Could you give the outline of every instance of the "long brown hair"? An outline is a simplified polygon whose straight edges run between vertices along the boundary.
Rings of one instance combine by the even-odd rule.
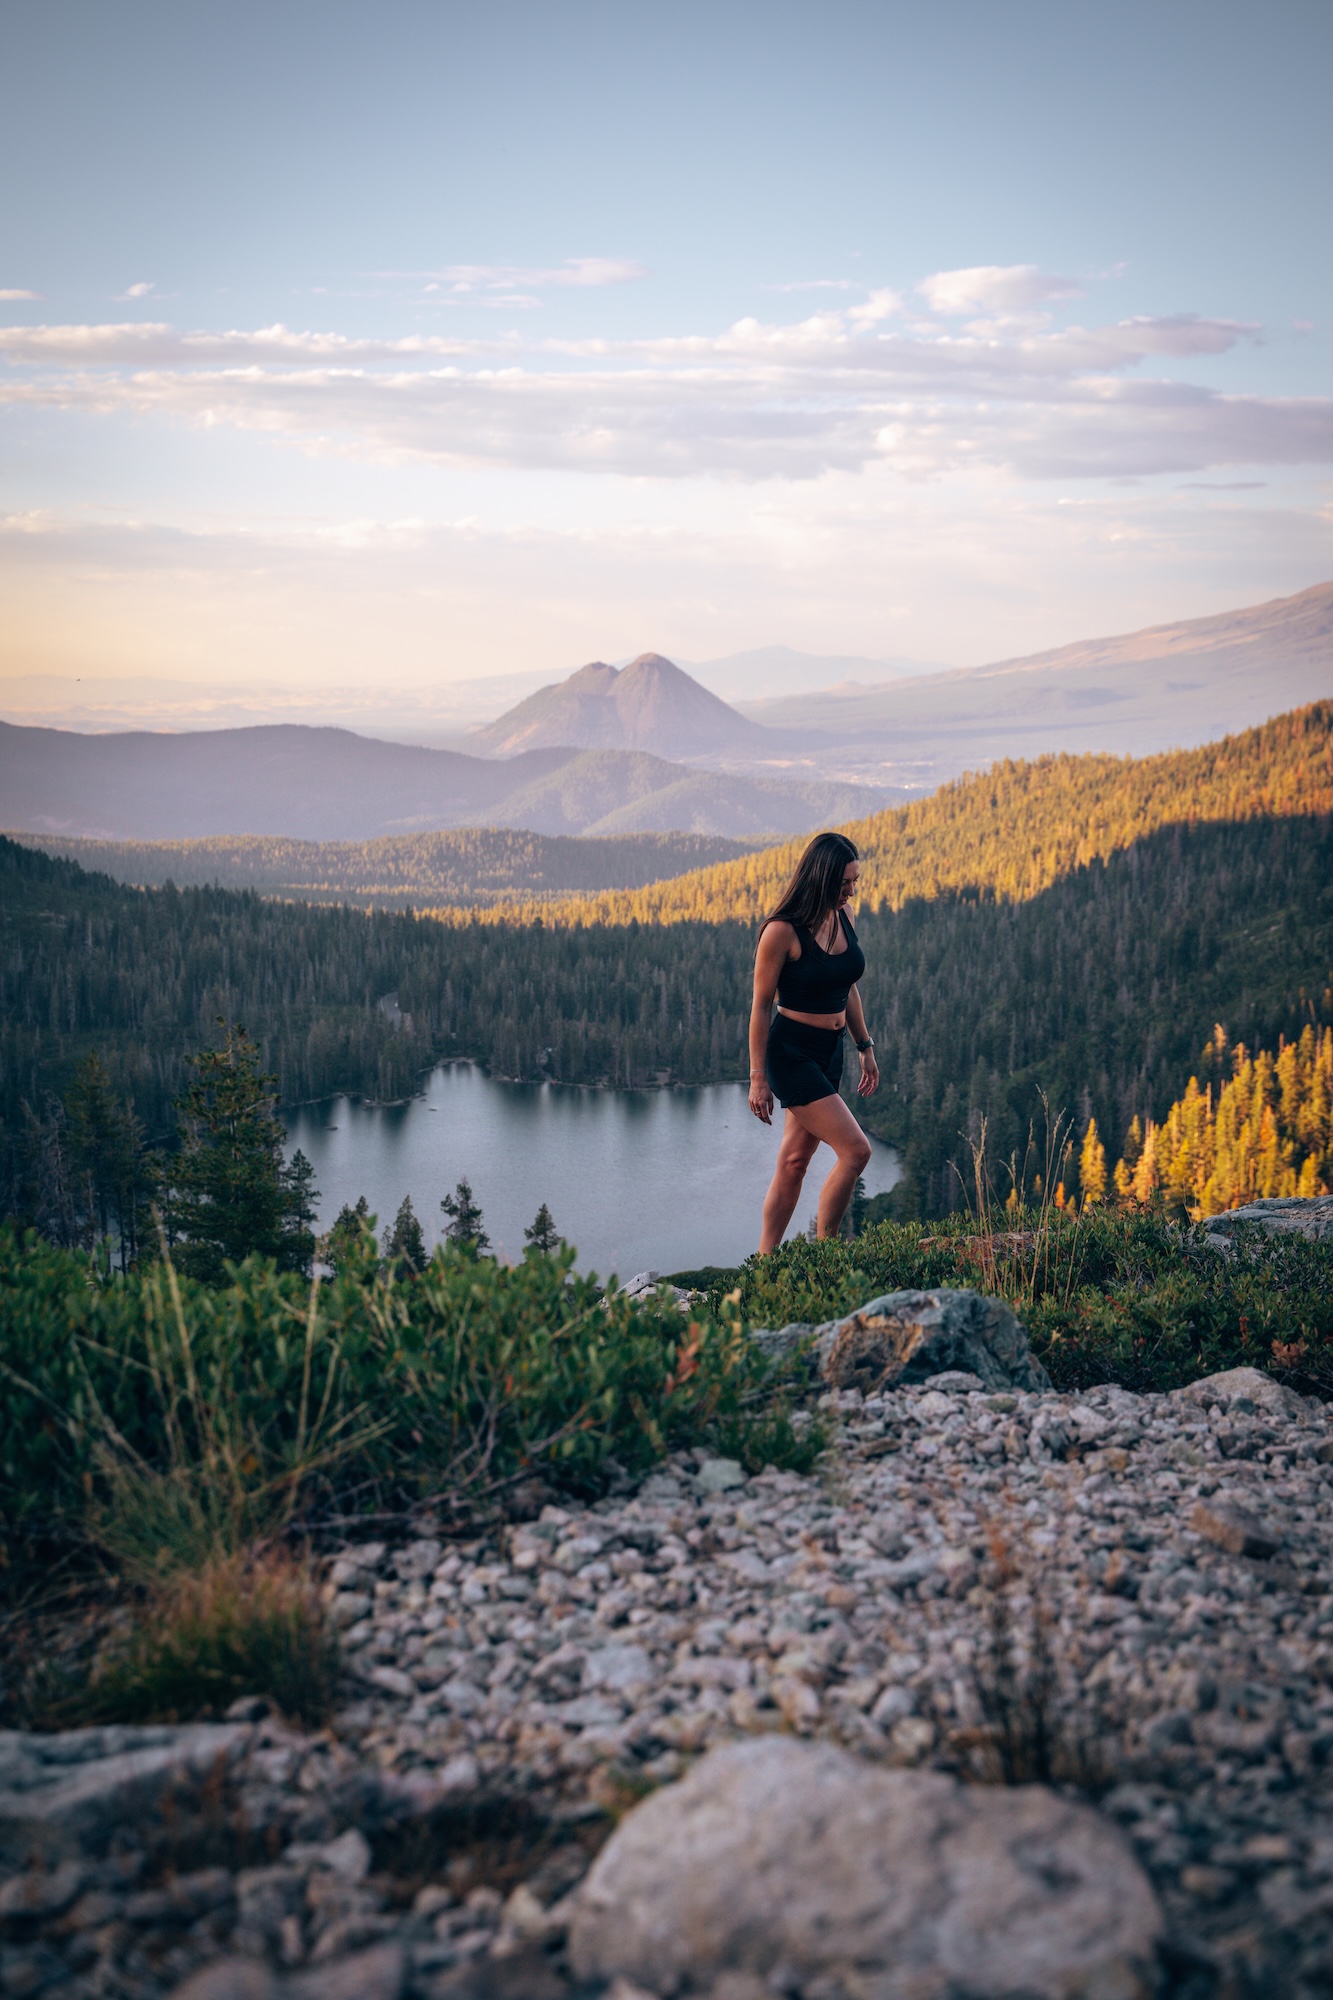
[[[830,912],[837,908],[844,874],[848,864],[859,859],[858,848],[846,835],[826,830],[818,834],[809,842],[778,902],[765,919],[761,931],[774,921],[787,921],[796,929],[813,933]]]

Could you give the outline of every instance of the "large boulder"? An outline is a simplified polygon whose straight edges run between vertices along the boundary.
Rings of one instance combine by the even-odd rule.
[[[1291,1197],[1262,1198],[1239,1208],[1208,1217],[1205,1224],[1207,1241],[1215,1248],[1230,1250],[1236,1231],[1257,1227],[1270,1236],[1297,1235],[1316,1241],[1333,1241],[1333,1194],[1309,1198]]]
[[[834,1746],[766,1736],[713,1751],[680,1782],[653,1795],[622,1820],[574,1900],[569,1949],[578,1978],[639,1981],[654,1991],[707,1992],[721,1973],[746,1974],[781,1991],[810,1986],[885,2000],[959,1992],[977,2000],[1023,1995],[1026,2000],[1143,2000],[1155,1990],[1155,1959],[1164,1924],[1152,1889],[1119,1830],[1091,1809],[1036,1786],[1007,1790],[964,1787],[946,1775],[868,1765]]]
[[[817,1327],[795,1323],[777,1331],[757,1330],[752,1337],[770,1359],[784,1359],[806,1342],[812,1342],[818,1373],[832,1387],[869,1391],[920,1383],[947,1372],[975,1376],[988,1391],[1051,1389],[1050,1377],[1030,1353],[1023,1326],[1006,1301],[967,1289],[943,1288],[927,1292],[907,1290],[882,1295],[841,1319]]]

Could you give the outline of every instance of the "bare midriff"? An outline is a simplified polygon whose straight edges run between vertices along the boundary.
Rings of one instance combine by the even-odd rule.
[[[798,1012],[779,1006],[776,1011],[784,1017],[801,1024],[823,1029],[838,1029],[846,1026],[846,1011],[838,1014],[821,1016]]]

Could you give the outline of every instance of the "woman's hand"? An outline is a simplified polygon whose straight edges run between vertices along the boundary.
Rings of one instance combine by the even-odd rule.
[[[861,1073],[857,1088],[858,1096],[867,1097],[879,1087],[879,1073],[873,1047],[860,1052]]]
[[[761,1075],[752,1075],[749,1084],[749,1107],[754,1115],[766,1125],[771,1124],[774,1101],[773,1093],[765,1077]]]

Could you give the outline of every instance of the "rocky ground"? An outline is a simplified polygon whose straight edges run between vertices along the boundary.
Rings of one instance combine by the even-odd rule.
[[[303,1739],[273,1721],[241,1720],[192,1754],[217,1766],[173,1831],[160,1810],[81,1807],[81,1821],[35,1803],[68,1774],[74,1739],[0,1738],[0,1842],[11,1869],[45,1846],[51,1864],[13,1874],[0,1891],[0,1993],[156,2000],[186,1979],[194,2000],[314,1999],[652,1995],[640,1974],[608,1985],[600,1945],[572,1967],[565,1939],[589,1858],[623,1809],[683,1775],[712,1746],[771,1734],[832,1741],[875,1768],[947,1771],[970,1781],[1051,1777],[1124,1832],[1165,1913],[1156,1990],[1194,2000],[1325,1999],[1333,1976],[1333,1829],[1327,1789],[1333,1740],[1333,1424],[1328,1410],[1244,1369],[1167,1396],[989,1392],[961,1373],[886,1393],[824,1392],[836,1439],[817,1474],[760,1473],[698,1455],[673,1461],[635,1490],[585,1508],[556,1505],[483,1541],[347,1545],[330,1565],[328,1592],[347,1652],[347,1698],[330,1735]],[[908,1992],[892,1983],[853,1985],[700,1969],[697,1988],[725,2000]],[[935,1975],[909,1990],[935,1999],[1000,1990]],[[165,1732],[121,1732],[77,1753],[89,1761]]]

